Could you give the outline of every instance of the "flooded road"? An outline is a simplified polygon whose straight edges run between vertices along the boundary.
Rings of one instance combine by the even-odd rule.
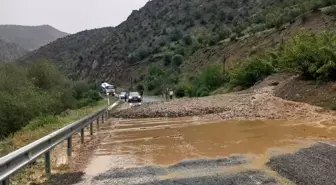
[[[173,119],[164,118],[156,119],[120,120],[112,120],[109,124],[102,127],[99,132],[102,138],[97,148],[94,152],[94,156],[84,172],[89,175],[93,176],[104,172],[112,168],[127,168],[152,165],[172,165],[187,159],[213,158],[226,157],[233,155],[240,155],[253,156],[251,159],[252,168],[264,168],[270,157],[276,155],[284,153],[292,153],[301,148],[307,148],[317,141],[336,140],[336,132],[334,131],[333,122],[300,123],[294,121],[268,120],[246,121],[213,121],[205,122],[192,117]]]

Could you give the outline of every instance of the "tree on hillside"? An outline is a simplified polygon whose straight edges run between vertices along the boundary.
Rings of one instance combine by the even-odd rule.
[[[172,59],[173,62],[175,66],[180,66],[183,62],[183,56],[181,54],[177,54],[173,56]]]

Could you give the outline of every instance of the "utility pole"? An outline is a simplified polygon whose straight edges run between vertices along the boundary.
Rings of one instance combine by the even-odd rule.
[[[225,74],[225,66],[226,60],[226,56],[224,55],[222,62],[222,68],[223,72],[222,70],[224,76]]]
[[[133,78],[131,76],[131,91],[133,91]]]

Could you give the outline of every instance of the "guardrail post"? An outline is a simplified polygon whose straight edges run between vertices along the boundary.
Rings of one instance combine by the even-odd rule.
[[[47,151],[45,154],[45,172],[47,176],[51,175],[51,170],[50,155],[50,151]]]
[[[85,128],[81,129],[81,142],[83,145],[84,141],[84,129]]]
[[[2,181],[2,185],[9,185],[9,178],[7,178]]]
[[[70,136],[67,140],[67,154],[68,156],[72,156],[72,136]]]
[[[97,128],[99,131],[99,116],[96,121],[97,123]]]
[[[90,125],[90,135],[93,135],[93,122],[91,122]]]

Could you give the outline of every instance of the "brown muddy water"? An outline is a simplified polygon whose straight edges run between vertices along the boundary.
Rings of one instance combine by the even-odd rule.
[[[153,165],[170,165],[186,159],[228,157],[234,154],[238,154],[258,156],[259,160],[255,160],[254,164],[262,166],[267,162],[270,156],[286,153],[294,152],[301,148],[308,147],[316,141],[336,140],[336,133],[333,121],[325,122],[306,123],[293,121],[269,120],[243,121],[245,120],[229,121],[215,121],[207,122],[199,120],[196,118],[186,118],[170,119],[149,119],[127,120],[114,120],[109,124],[102,127],[98,134],[103,136],[86,171],[87,174],[94,175],[104,172],[112,168],[120,168]]]

